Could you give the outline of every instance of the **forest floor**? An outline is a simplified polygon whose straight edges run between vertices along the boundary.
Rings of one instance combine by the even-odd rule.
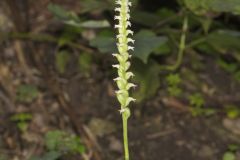
[[[39,43],[34,43],[10,39],[0,45],[0,153],[0,160],[27,160],[34,155],[40,155],[44,153],[46,149],[44,140],[44,136],[48,131],[57,129],[80,135],[87,150],[85,157],[89,156],[93,160],[123,160],[122,131],[122,126],[121,117],[118,111],[119,107],[114,94],[115,86],[109,69],[111,68],[111,55],[103,55],[100,59],[100,63],[93,63],[88,75],[78,72],[74,60],[68,67],[64,74],[59,75],[54,67],[54,52],[57,48],[54,44],[45,42]],[[141,103],[136,103],[131,106],[132,114],[129,120],[129,142],[131,154],[131,159],[140,160],[221,160],[223,156],[229,149],[229,145],[240,145],[240,118],[232,119],[227,117],[224,111],[224,106],[230,104],[239,105],[240,95],[240,84],[234,81],[229,73],[225,72],[217,65],[212,57],[206,55],[194,57],[204,64],[200,69],[195,69],[190,62],[192,54],[187,52],[188,56],[184,62],[179,72],[183,75],[183,82],[182,86],[184,94],[191,94],[193,90],[199,90],[204,96],[206,100],[206,106],[210,106],[216,110],[214,114],[209,116],[205,115],[193,116],[185,99],[180,99],[168,96],[166,93],[167,86],[161,86],[155,96]],[[24,102],[19,102],[18,91],[18,87],[25,84],[30,84],[37,87],[38,93],[32,100]],[[28,128],[21,132],[18,125],[20,123],[12,120],[12,116],[20,113],[27,113],[33,116],[26,123]],[[22,62],[19,56],[23,52],[28,54],[35,53],[27,60],[27,63]],[[62,160],[75,160],[83,159],[81,155],[61,157]],[[235,152],[237,160],[240,160],[240,151],[238,148]],[[198,86],[194,85],[191,78],[196,79]],[[72,52],[79,52],[75,50]]]

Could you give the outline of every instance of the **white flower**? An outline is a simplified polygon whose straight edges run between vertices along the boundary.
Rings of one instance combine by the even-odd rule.
[[[127,35],[133,35],[135,33],[133,31],[129,30],[127,30]]]
[[[130,50],[134,51],[134,47],[130,46],[128,46],[128,50]]]
[[[134,43],[136,41],[130,38],[127,38],[127,42],[130,43]]]
[[[121,10],[120,6],[119,8],[115,8],[116,13],[117,12],[120,12]]]

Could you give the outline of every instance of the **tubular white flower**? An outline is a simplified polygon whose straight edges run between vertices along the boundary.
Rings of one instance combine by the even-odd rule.
[[[122,28],[122,25],[118,24],[114,26],[116,27],[114,28]]]
[[[119,35],[118,33],[117,38],[122,38],[124,36],[120,34]]]
[[[129,30],[127,30],[127,35],[133,35],[135,33],[133,31]]]
[[[128,83],[126,89],[129,90],[131,88],[135,88],[136,86],[136,85],[132,83]]]
[[[134,48],[135,47],[130,46],[128,46],[128,50],[132,50],[133,52]]]
[[[114,65],[111,66],[118,69],[119,69],[120,65],[118,64]]]
[[[120,20],[122,18],[120,16],[116,16],[115,15],[114,20]]]
[[[130,43],[134,44],[135,40],[131,39],[132,38],[127,38],[127,42]]]
[[[127,26],[130,27],[131,27],[131,23],[128,21],[127,22]]]
[[[121,10],[121,8],[115,8],[116,13],[117,12],[120,12]]]
[[[127,72],[126,75],[126,79],[128,79],[134,76],[135,75],[131,72]]]

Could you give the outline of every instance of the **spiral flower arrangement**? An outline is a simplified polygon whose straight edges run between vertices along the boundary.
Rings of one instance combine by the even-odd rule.
[[[114,9],[116,10],[117,14],[114,19],[118,21],[118,22],[115,26],[115,27],[118,31],[117,38],[117,44],[118,52],[120,53],[114,54],[112,55],[117,58],[118,62],[119,63],[112,66],[116,68],[117,68],[118,75],[119,76],[113,80],[117,83],[118,89],[116,93],[117,98],[121,106],[120,113],[122,114],[123,124],[123,134],[124,142],[125,160],[129,160],[128,142],[127,129],[127,121],[130,116],[130,111],[129,106],[128,108],[130,102],[135,101],[135,99],[129,96],[129,89],[136,86],[134,84],[129,82],[129,79],[133,76],[133,72],[128,71],[130,66],[129,58],[132,56],[129,53],[130,50],[134,50],[134,47],[129,45],[134,43],[134,40],[129,36],[133,35],[133,31],[132,31],[128,28],[131,27],[130,16],[130,8],[133,4],[128,0],[116,0],[116,5],[118,6]]]

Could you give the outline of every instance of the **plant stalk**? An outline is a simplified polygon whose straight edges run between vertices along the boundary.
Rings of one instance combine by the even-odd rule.
[[[182,33],[179,45],[179,50],[177,59],[176,63],[172,66],[167,67],[167,69],[173,71],[177,69],[181,64],[182,62],[183,56],[186,46],[186,35],[188,28],[188,17],[186,14],[184,17],[183,24]]]
[[[128,118],[126,118],[126,115],[122,114],[123,126],[123,134],[124,146],[125,160],[129,160],[129,155],[128,140]]]
[[[116,35],[117,41],[118,53],[114,53],[113,56],[118,60],[117,64],[113,65],[114,68],[117,68],[118,77],[113,80],[117,83],[118,89],[116,93],[117,98],[120,103],[121,108],[120,113],[122,114],[123,128],[123,140],[124,146],[125,160],[129,160],[128,135],[128,126],[127,121],[131,114],[129,107],[130,102],[136,101],[135,100],[135,99],[129,95],[129,90],[137,85],[134,84],[129,82],[129,80],[134,74],[130,71],[129,70],[130,66],[130,62],[129,59],[131,56],[129,53],[130,50],[134,50],[134,47],[129,44],[134,44],[134,40],[130,37],[133,35],[133,31],[130,29],[131,25],[130,18],[130,8],[133,4],[128,0],[116,0],[117,5],[115,9],[116,13],[114,19],[117,20],[115,27],[118,31],[117,36]]]
[[[180,66],[182,62],[184,54],[185,49],[187,48],[186,45],[186,36],[188,28],[188,17],[189,16],[185,15],[183,21],[182,33],[181,36],[179,45],[178,50],[179,48],[176,62],[174,65],[162,66],[161,65],[160,69],[165,70],[173,71],[177,70]]]

